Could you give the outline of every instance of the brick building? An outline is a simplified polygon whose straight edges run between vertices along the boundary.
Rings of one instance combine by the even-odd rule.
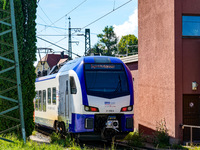
[[[139,25],[138,33],[139,41],[138,48],[139,52],[138,65],[139,66],[138,75],[137,99],[134,107],[138,109],[135,110],[135,125],[139,130],[149,134],[156,130],[157,122],[159,122],[163,119],[165,119],[167,128],[168,128],[171,142],[188,141],[190,132],[189,128],[182,129],[180,125],[183,124],[200,126],[200,88],[196,87],[200,82],[200,0],[138,0],[138,27]],[[200,133],[199,129],[193,129],[193,140],[200,140]]]

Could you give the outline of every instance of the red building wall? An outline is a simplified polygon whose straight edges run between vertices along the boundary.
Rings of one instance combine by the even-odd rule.
[[[151,132],[152,130],[156,130],[157,124],[159,122],[165,118],[167,127],[169,130],[169,135],[175,138],[175,48],[174,13],[174,0],[139,0],[138,3],[138,22],[139,30],[138,38],[139,44],[138,51],[139,49],[138,67],[138,108],[136,113],[135,111],[135,116],[138,116],[138,126],[139,130],[143,130]]]
[[[139,61],[138,76],[138,108],[136,113],[134,114],[138,116],[137,125],[139,129],[147,131],[149,133],[156,129],[157,124],[155,124],[165,117],[167,127],[169,130],[169,134],[172,139],[183,140],[183,130],[179,127],[183,122],[183,100],[184,94],[200,94],[200,88],[196,91],[192,91],[192,82],[195,81],[200,84],[200,39],[196,38],[182,38],[182,15],[200,15],[200,0],[138,0],[138,6],[139,32],[138,36],[139,42],[139,56],[138,63]]]

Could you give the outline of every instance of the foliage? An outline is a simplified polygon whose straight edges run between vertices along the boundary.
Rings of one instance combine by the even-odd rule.
[[[183,149],[187,150],[188,149],[182,146],[177,144],[173,144],[171,147],[171,149],[175,149],[174,150],[176,149],[181,150],[179,149]]]
[[[127,140],[129,145],[136,147],[143,147],[144,146],[143,141],[144,143],[145,139],[142,135],[141,133],[137,132],[130,132],[125,138],[124,140]]]
[[[159,122],[157,122],[156,133],[155,131],[154,138],[154,142],[155,146],[161,148],[165,148],[169,146],[170,146],[169,141],[168,129],[167,128],[165,119],[163,119]]]
[[[90,56],[92,53],[96,55],[104,54],[103,53],[103,51],[100,47],[102,46],[98,43],[96,43],[93,47],[93,48],[86,52],[86,56]]]
[[[64,147],[69,147],[71,144],[71,137],[70,136],[66,136],[65,138],[60,135],[62,134],[58,134],[54,132],[51,134],[51,143],[60,145]]]
[[[63,146],[56,143],[47,144],[45,143],[41,144],[43,143],[39,143],[32,141],[28,141],[26,142],[28,143],[24,144],[23,140],[18,138],[15,134],[10,134],[3,138],[11,139],[15,143],[11,143],[6,141],[0,140],[0,149],[3,150],[17,150],[21,149],[26,150],[36,150],[40,149],[47,150],[55,150],[53,149],[59,150],[63,150],[64,148]],[[69,149],[77,150],[81,150],[82,149],[81,147],[76,145],[72,143],[70,147],[69,145]]]
[[[27,136],[31,135],[34,128],[33,115],[34,108],[33,101],[35,94],[35,80],[36,76],[34,70],[34,66],[33,64],[36,58],[35,54],[36,52],[36,25],[35,21],[36,17],[36,1],[22,0],[14,0],[15,11],[16,29],[17,33],[18,49],[19,59],[21,82],[23,100],[24,116],[26,131]],[[8,119],[0,118],[0,129],[3,130],[7,129],[9,127],[15,126],[17,123]],[[0,99],[0,111],[3,111],[17,105],[15,103]],[[3,80],[0,80],[1,88],[0,86],[0,91],[7,89],[15,85],[14,83]],[[10,33],[4,35],[0,37],[0,41],[5,43],[12,44],[12,34]],[[17,94],[17,88],[1,95],[15,99],[18,99]],[[8,72],[1,74],[2,77],[11,79],[16,80],[15,70],[13,70]],[[0,55],[12,49],[12,46],[0,44]],[[14,64],[0,60],[1,71],[2,70],[10,67]],[[7,115],[17,118],[19,118],[19,110],[8,113]],[[6,26],[2,24],[0,26],[0,32],[10,29]],[[14,55],[15,54],[11,53],[4,56],[5,57],[14,60]],[[1,13],[0,18],[8,18],[8,13]],[[5,6],[5,10],[9,10],[9,1],[7,1]],[[1,0],[0,3],[0,8],[2,8],[5,3]],[[10,19],[6,22],[10,23]]]
[[[115,53],[117,52],[117,42],[118,40],[116,34],[115,35],[113,26],[107,27],[109,26],[106,26],[103,31],[103,34],[98,34],[97,37],[101,39],[100,40],[97,46],[98,46],[98,47],[102,52],[102,54],[107,56],[111,56]]]
[[[138,41],[137,37],[134,36],[134,35],[128,34],[130,35],[122,36],[122,37],[119,42],[118,46],[119,54],[126,54],[128,49],[128,55],[129,53],[136,54],[138,53],[138,48],[137,44],[138,46]]]

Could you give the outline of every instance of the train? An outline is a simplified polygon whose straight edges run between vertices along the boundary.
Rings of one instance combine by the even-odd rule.
[[[61,134],[68,133],[81,139],[104,139],[108,140],[114,137],[117,139],[121,139],[134,130],[134,96],[133,81],[131,73],[129,69],[119,58],[104,56],[86,56],[69,61],[54,73],[42,77],[36,78],[35,84],[36,92],[36,96],[34,100],[35,118],[35,124],[39,126],[43,126],[54,129],[56,132],[60,132]]]

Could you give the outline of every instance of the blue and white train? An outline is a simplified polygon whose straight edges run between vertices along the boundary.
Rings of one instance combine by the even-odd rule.
[[[134,100],[133,83],[131,73],[125,64],[119,59],[114,57],[98,56],[91,56],[87,57],[83,57],[70,61],[63,65],[57,73],[42,77],[36,78],[36,96],[34,100],[35,104],[35,122],[37,125],[41,125],[53,128],[62,133],[66,131],[81,138],[90,137],[98,137],[102,139],[111,139],[114,135],[116,139],[122,138],[132,131],[133,131],[133,119],[134,115],[133,112]]]

